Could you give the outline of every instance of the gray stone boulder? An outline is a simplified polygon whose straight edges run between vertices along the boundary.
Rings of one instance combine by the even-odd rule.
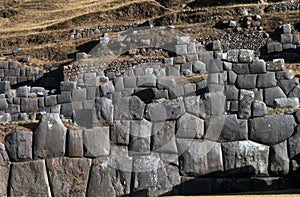
[[[249,63],[253,62],[254,56],[254,52],[253,50],[241,49],[239,55],[239,62],[242,62]]]
[[[277,83],[278,86],[283,90],[286,95],[288,95],[298,84],[299,86],[299,82],[298,79],[294,79],[292,80],[279,80]]]
[[[20,108],[21,112],[29,113],[33,113],[38,111],[38,100],[35,98],[22,98],[21,100],[21,104]]]
[[[143,156],[135,157],[133,163],[133,172],[134,183],[132,191],[132,194],[136,196],[157,196],[162,195],[167,193],[171,195],[178,194],[176,190],[176,186],[180,184],[180,178],[178,169],[176,166],[166,165],[162,161],[157,153],[153,153],[148,156]]]
[[[250,125],[249,130],[250,134],[249,136],[251,140],[264,144],[273,145],[280,143],[284,141],[290,137],[293,134],[296,123],[294,118],[293,115],[284,115],[280,114],[278,115],[269,115],[262,117],[255,118],[251,120],[250,121]]]
[[[180,117],[177,121],[177,126],[176,137],[179,138],[202,138],[204,134],[204,120],[201,119],[193,115],[191,115],[187,113],[184,114],[184,115]]]
[[[38,160],[34,161],[17,163],[13,163],[11,166],[10,181],[8,189],[9,196],[52,196],[51,193],[49,185],[48,180],[45,162],[44,160]]]
[[[68,130],[67,139],[68,143],[67,144],[67,155],[70,157],[83,157],[83,134],[82,136],[83,131],[81,130]]]
[[[225,88],[225,92],[227,101],[237,101],[239,97],[239,89],[235,87],[237,86],[232,85],[226,85]]]
[[[199,176],[206,175],[210,173],[223,171],[223,163],[221,145],[222,144],[206,140],[195,140],[181,139],[177,139],[177,143],[179,155],[180,155],[179,160],[179,168],[182,175],[187,176]]]
[[[167,121],[163,122],[159,122],[153,123],[152,134],[152,151],[158,152],[169,153],[177,153],[177,148],[175,140],[175,132],[176,126],[175,128],[176,121]]]
[[[252,102],[253,102],[255,98],[254,97],[254,92],[252,91],[244,90],[240,90],[239,103],[239,109],[238,114],[239,118],[246,119],[251,117],[251,108]]]
[[[292,98],[278,98],[274,100],[275,106],[279,108],[295,108],[293,109],[299,108],[299,98],[294,97]]]
[[[127,145],[129,144],[130,128],[130,121],[128,120],[115,120],[112,128],[110,134],[110,138],[112,142],[116,144]]]
[[[111,100],[107,98],[103,97],[101,97],[100,100],[101,110],[101,114],[103,118],[108,122],[106,123],[113,124],[114,112],[114,106]]]
[[[152,127],[152,123],[144,119],[140,121],[131,121],[131,131],[130,135],[129,152],[130,155],[145,155],[150,154],[150,143]]]
[[[186,112],[195,116],[198,117],[204,118],[205,116],[205,107],[202,99],[200,99],[200,96],[190,96],[188,97],[184,97],[184,101],[185,107]]]
[[[250,73],[249,69],[249,65],[247,64],[240,64],[234,63],[232,66],[232,72],[233,70],[236,74],[240,75],[244,74],[248,74]]]
[[[284,141],[284,142],[274,145],[270,146],[269,165],[269,171],[271,175],[276,176],[283,176],[288,174],[289,173],[289,169],[290,161],[288,155],[288,150],[287,141]]]
[[[161,103],[152,103],[148,104],[146,108],[145,117],[153,122],[154,121],[177,120],[175,119],[177,119],[185,113],[185,109],[183,99],[184,98],[180,97],[175,99],[165,101]]]
[[[173,78],[159,77],[161,78],[157,78],[157,88],[160,89],[170,89],[175,87],[176,86],[176,82],[174,78]]]
[[[266,73],[266,64],[264,60],[260,59],[256,60],[255,59],[251,65],[250,63],[249,69],[251,74],[259,74]]]
[[[17,87],[17,92],[16,93],[18,97],[28,97],[28,95],[30,91],[30,87],[26,86],[22,86],[18,88]]]
[[[276,79],[279,80],[287,80],[291,79],[290,80],[294,78],[295,77],[293,71],[291,70],[282,70],[284,71],[280,71],[276,72]]]
[[[32,134],[33,133],[19,130],[17,130],[6,138],[5,145],[8,153],[11,160],[17,162],[27,161],[32,159]]]
[[[7,110],[9,106],[8,105],[7,100],[3,98],[4,99],[0,99],[0,110],[2,111]]]
[[[222,143],[222,148],[224,164],[224,169],[227,175],[230,176],[248,177],[257,176],[264,176],[268,175],[269,148],[268,146],[259,144],[251,141],[242,141]]]
[[[204,96],[204,100],[203,100],[205,108],[206,118],[210,117],[215,116],[223,115],[225,111],[226,97],[222,92],[209,92],[211,93],[206,93]]]
[[[107,157],[101,157],[94,160],[90,172],[90,176],[87,190],[86,195],[87,197],[110,196],[121,196],[130,194],[131,179],[132,165],[132,158],[127,156],[128,155],[127,151],[119,147],[117,148],[112,148],[111,156]]]
[[[89,176],[89,172],[91,164],[91,160],[84,158],[72,158],[62,157],[60,158],[47,159],[46,162],[47,170],[51,187],[51,191],[54,196],[84,196],[86,193],[86,189],[88,181]]]
[[[289,153],[290,158],[295,159],[295,158],[299,158],[300,150],[300,128],[299,124],[296,128],[296,130],[293,136],[288,139]]]
[[[264,90],[264,100],[267,106],[274,107],[275,107],[275,105],[274,100],[278,98],[286,98],[286,96],[280,87],[276,86],[277,87],[267,88]]]
[[[227,142],[243,140],[247,140],[248,138],[248,124],[247,120],[242,120],[237,118],[237,115],[233,114],[234,115],[227,115],[225,116],[225,120],[221,134],[219,138],[219,141],[222,142]]]
[[[255,117],[259,117],[267,115],[267,107],[265,103],[261,101],[255,100],[252,104],[252,116]]]
[[[66,137],[67,130],[63,124],[59,116],[59,114],[43,114],[37,128],[33,133],[33,155],[34,159],[40,159],[56,157],[64,156],[65,153]]]
[[[266,88],[275,87],[277,82],[275,77],[275,73],[273,72],[269,72],[265,74],[259,74],[257,80],[257,87],[260,88]]]
[[[95,158],[97,157],[109,155],[110,151],[109,129],[108,127],[107,127],[95,127],[91,129],[87,129],[83,131],[83,140],[84,156],[86,157]]]
[[[134,97],[130,97],[129,102],[129,110],[131,118],[131,119],[135,119],[142,120],[144,115],[145,106],[146,106],[144,102],[138,97],[136,96],[132,96]]]
[[[217,59],[212,59],[214,60],[211,60],[207,66],[208,72],[209,73],[218,73],[223,71],[223,62],[221,60]]]
[[[236,82],[236,86],[240,89],[252,89],[256,88],[257,76],[258,75],[252,74],[248,74],[244,75],[238,75]]]
[[[1,173],[0,180],[0,196],[7,196],[8,194],[7,190],[8,186],[9,177],[10,169],[10,164],[8,155],[5,149],[5,148],[4,144],[0,143],[0,175]]]
[[[115,90],[113,83],[110,81],[108,82],[104,83],[106,84],[101,85],[101,91],[102,95],[112,94]]]

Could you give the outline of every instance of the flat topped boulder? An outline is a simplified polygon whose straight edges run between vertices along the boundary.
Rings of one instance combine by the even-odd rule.
[[[280,114],[276,115],[269,115],[262,117],[255,118],[251,120],[250,121],[250,139],[257,142],[270,145],[274,145],[279,143],[282,142],[287,139],[293,134],[296,123],[294,118],[293,115],[287,115]]]

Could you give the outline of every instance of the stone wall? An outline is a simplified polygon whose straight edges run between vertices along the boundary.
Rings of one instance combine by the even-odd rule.
[[[299,102],[300,92],[299,79],[295,78],[292,72],[284,68],[284,59],[276,59],[269,63],[257,58],[252,50],[230,50],[226,52],[221,51],[219,40],[213,42],[213,51],[198,51],[193,43],[181,36],[176,47],[177,58],[166,58],[163,62],[145,63],[128,68],[122,76],[94,72],[82,74],[82,81],[61,81],[60,94],[54,94],[41,88],[22,86],[15,91],[11,90],[8,82],[0,82],[1,97],[0,101],[1,121],[36,119],[40,121],[32,132],[18,130],[6,137],[4,142],[0,144],[0,169],[1,173],[0,194],[12,196],[61,195],[87,196],[144,195],[173,195],[206,194],[286,190],[299,189],[299,129],[300,119]],[[70,119],[82,128],[76,130],[65,127],[61,119]]]
[[[27,67],[20,64],[19,62],[15,61],[0,61],[0,80],[3,81],[10,81],[10,84],[13,85],[20,83],[26,83],[30,81],[34,81],[43,76],[44,72],[44,71],[39,69],[35,67]]]

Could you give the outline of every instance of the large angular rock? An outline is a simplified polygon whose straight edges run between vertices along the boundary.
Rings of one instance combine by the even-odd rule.
[[[64,157],[60,158],[47,159],[46,161],[48,174],[51,187],[51,191],[54,196],[84,196],[86,193],[86,189],[88,181],[90,167],[91,165],[91,160],[83,158],[71,158]]]
[[[162,163],[164,162],[158,157],[160,156],[156,153],[152,153],[151,155],[147,156],[143,156],[135,157],[133,163],[133,172],[134,183],[132,193],[137,196],[157,196],[165,194],[175,195],[178,194],[176,190],[176,186],[180,184],[180,178],[177,166],[166,165]]]
[[[259,144],[251,141],[238,141],[236,142],[228,142],[222,144],[222,148],[224,164],[224,169],[227,175],[232,176],[245,177],[260,176],[264,176],[268,175],[268,168],[269,150],[269,146]]]
[[[225,111],[226,97],[222,92],[209,92],[211,93],[206,93],[204,96],[204,100],[203,100],[205,108],[206,116],[207,119],[209,117],[223,115]]]
[[[108,122],[106,123],[113,124],[114,110],[114,106],[111,100],[107,98],[103,97],[101,97],[100,100],[101,110],[101,114],[103,118]]]
[[[298,84],[299,86],[299,81],[294,79],[292,80],[279,80],[277,83],[278,86],[283,90],[286,95],[288,95]]]
[[[233,115],[235,114],[231,115],[227,115],[225,116],[225,120],[221,134],[219,138],[219,141],[223,142],[245,140],[247,140],[248,136],[248,124],[247,120],[242,120],[237,118],[237,115]]]
[[[19,130],[17,130],[6,138],[5,145],[8,152],[9,156],[11,160],[16,162],[27,161],[32,159],[32,133]]]
[[[130,155],[145,155],[150,154],[150,142],[152,126],[152,123],[144,119],[140,121],[131,121],[131,131],[130,135],[129,152]]]
[[[85,157],[89,157],[94,158],[102,156],[109,155],[110,151],[109,131],[109,128],[107,127],[95,127],[92,129],[88,129],[84,130],[83,135],[83,139],[84,155]]]
[[[83,137],[82,135],[83,131],[81,130],[68,130],[68,134],[67,141],[68,141],[67,146],[67,155],[70,157],[83,157]]]
[[[187,176],[197,176],[206,175],[210,173],[223,171],[223,165],[221,145],[222,144],[206,140],[202,141],[203,140],[197,140],[177,139],[177,143],[179,155],[179,168],[182,175]]]
[[[264,100],[267,105],[267,106],[274,107],[275,107],[275,105],[274,100],[278,98],[286,98],[286,96],[280,87],[276,86],[277,87],[269,88],[265,89],[264,92]]]
[[[201,119],[195,116],[185,113],[184,115],[180,117],[177,121],[177,126],[176,137],[179,138],[202,138],[204,134],[204,120]]]
[[[130,96],[129,103],[129,110],[131,118],[131,119],[135,119],[142,120],[144,115],[145,104],[139,97],[135,96],[131,97]]]
[[[21,100],[21,104],[20,108],[21,112],[29,113],[33,113],[38,111],[38,100],[35,98],[22,98]]]
[[[127,145],[129,144],[130,126],[130,121],[128,120],[115,120],[115,121],[111,130],[110,134],[110,138],[112,142],[116,144]]]
[[[132,158],[128,156],[128,152],[123,148],[117,147],[119,148],[112,148],[112,153],[110,157],[103,157],[95,159],[91,168],[89,181],[87,190],[86,195],[88,197],[111,196],[121,196],[130,194],[131,177],[132,167]]]
[[[239,118],[246,119],[251,117],[251,108],[252,102],[253,102],[255,98],[253,97],[255,96],[253,91],[244,90],[240,90],[239,103],[239,109],[238,114]]]
[[[267,107],[265,103],[261,101],[255,100],[252,104],[252,116],[254,117],[258,117],[265,116],[267,113]]]
[[[239,75],[237,78],[236,82],[236,86],[240,89],[252,89],[256,88],[257,75],[253,74],[248,74],[244,75]]]
[[[270,146],[269,165],[269,171],[271,175],[276,176],[281,176],[286,175],[289,173],[289,169],[290,161],[288,155],[287,145],[287,141],[284,141],[284,142],[274,145]]]
[[[293,109],[299,108],[299,98],[295,97],[291,98],[278,98],[274,100],[275,106],[279,108],[295,108]]]
[[[226,85],[225,88],[226,98],[228,102],[228,100],[231,101],[237,101],[239,96],[239,90],[235,87],[237,86],[231,85]]]
[[[93,110],[91,109],[75,109],[73,115],[74,122],[78,125],[83,128],[92,128],[93,126]]]
[[[5,149],[5,148],[4,144],[0,143],[0,175],[1,173],[0,180],[0,196],[7,196],[8,192],[7,191],[9,178],[10,168],[10,164],[8,155]]]
[[[214,59],[210,61],[208,65],[208,72],[211,73],[218,73],[223,71],[223,62],[221,60],[217,59]]]
[[[184,114],[185,110],[183,101],[182,97],[179,97],[179,98],[168,100],[162,103],[152,103],[147,105],[146,110],[146,118],[152,121],[156,121],[175,120],[177,119]]]
[[[273,145],[277,144],[286,140],[287,139],[293,134],[296,123],[294,118],[293,115],[282,115],[278,114],[280,115],[268,115],[264,117],[260,117],[250,120],[250,125],[249,130],[250,134],[249,136],[251,140],[264,144]]]
[[[239,62],[251,63],[253,61],[254,57],[254,52],[253,50],[241,49],[239,55]]]
[[[275,87],[277,82],[275,77],[275,73],[273,72],[269,72],[265,74],[259,74],[257,80],[257,87],[260,88],[266,88]]]
[[[191,114],[197,117],[205,118],[205,110],[203,105],[203,100],[200,100],[200,96],[191,96],[189,97],[184,97],[184,101],[185,107],[186,112]]]
[[[296,130],[293,136],[288,139],[289,153],[290,158],[295,159],[299,158],[300,150],[300,127],[299,124],[296,128]]]
[[[175,139],[175,128],[176,121],[168,121],[164,122],[157,122],[153,124],[152,133],[152,151],[158,152],[169,153],[177,153],[177,149]]]
[[[157,88],[160,89],[170,89],[175,87],[176,86],[176,82],[174,78],[170,78],[160,77],[161,78],[157,78]]]
[[[249,69],[250,69],[250,73],[253,74],[259,74],[266,73],[266,64],[264,60],[258,59],[259,60],[254,60],[252,64],[250,64]]]
[[[65,153],[66,135],[67,130],[63,124],[59,116],[59,114],[43,114],[39,123],[39,125],[33,134],[33,155],[34,159],[40,159],[56,157],[64,156]]]
[[[233,64],[232,67],[232,71],[233,71],[237,74],[241,75],[244,74],[249,74],[249,65],[247,64]]]
[[[46,168],[44,160],[39,160],[35,161],[26,162],[18,163],[13,163],[11,166],[10,182],[9,184],[8,191],[10,196],[51,196],[50,188],[49,186]]]
[[[106,84],[101,85],[101,91],[102,95],[105,95],[113,93],[115,90],[113,83],[110,81],[108,82],[104,83]]]
[[[137,79],[137,87],[155,87],[156,85],[156,76],[152,74],[152,75],[139,76]]]

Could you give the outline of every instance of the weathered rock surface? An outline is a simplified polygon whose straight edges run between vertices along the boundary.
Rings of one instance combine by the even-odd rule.
[[[223,171],[223,165],[221,145],[222,144],[206,140],[202,141],[203,140],[197,140],[177,139],[178,152],[181,154],[179,158],[179,168],[182,175],[187,176],[198,176],[205,175],[210,173]]]
[[[225,121],[223,127],[219,140],[222,142],[230,141],[247,140],[248,136],[248,127],[247,120],[242,120],[237,118],[237,115],[226,115],[225,117]]]
[[[83,135],[83,140],[84,156],[94,158],[102,156],[109,155],[110,151],[109,131],[109,128],[107,127],[95,127],[92,129],[88,129],[84,130]]]
[[[152,151],[158,152],[169,153],[177,153],[177,149],[175,139],[175,128],[176,121],[168,121],[164,122],[159,122],[153,123],[152,136],[152,141],[153,147]]]
[[[19,163],[12,163],[11,168],[10,181],[8,189],[9,196],[51,196],[50,188],[49,186],[45,163],[45,161],[43,160],[38,160],[34,161]]]
[[[21,161],[27,161],[32,159],[32,134],[31,132],[27,132],[18,130],[8,136],[5,142],[5,145],[10,158],[11,158],[12,161],[20,162]]]
[[[111,130],[110,134],[111,141],[116,144],[128,145],[129,144],[130,128],[130,121],[128,120],[115,120],[113,127]]]
[[[5,148],[4,144],[0,143],[0,175],[1,173],[0,180],[0,196],[7,196],[8,192],[7,192],[10,169],[10,164],[8,155],[5,149]]]
[[[261,143],[270,145],[274,145],[284,141],[290,137],[293,134],[296,123],[294,117],[291,115],[268,115],[264,117],[253,118],[255,119],[250,120],[250,125],[249,130],[250,134],[249,136],[251,140]]]
[[[239,118],[246,119],[251,117],[251,107],[252,103],[254,100],[254,96],[255,96],[253,91],[244,90],[240,90],[239,103],[239,109],[238,114]]]
[[[276,176],[280,176],[287,175],[289,172],[289,167],[290,163],[288,155],[288,152],[287,141],[284,141],[284,142],[274,145],[270,146],[269,165],[269,171],[271,175]]]
[[[39,123],[39,125],[33,134],[33,155],[34,159],[47,158],[57,157],[64,156],[65,152],[66,140],[66,136],[67,130],[64,126],[59,116],[59,114],[43,114]]]
[[[83,131],[81,130],[70,130],[68,131],[67,140],[68,141],[67,148],[67,155],[71,157],[83,157],[83,134],[82,136]]]
[[[290,137],[288,141],[289,149],[289,154],[290,158],[297,158],[299,157],[300,149],[300,127],[299,124],[296,128],[295,134],[291,137]]]
[[[224,163],[224,169],[229,176],[235,176],[244,177],[242,176],[250,177],[254,175],[263,176],[268,175],[268,168],[269,150],[269,146],[259,144],[251,141],[238,141],[236,142],[231,142],[223,143],[222,148]]]
[[[91,160],[83,158],[72,158],[62,157],[60,158],[46,159],[46,163],[51,189],[51,191],[54,196],[84,196],[86,192],[87,183],[88,183],[89,172],[91,164]]]
[[[195,116],[186,113],[178,119],[177,124],[177,130],[176,137],[179,138],[199,138],[203,137],[204,133],[204,120],[201,119]]]

